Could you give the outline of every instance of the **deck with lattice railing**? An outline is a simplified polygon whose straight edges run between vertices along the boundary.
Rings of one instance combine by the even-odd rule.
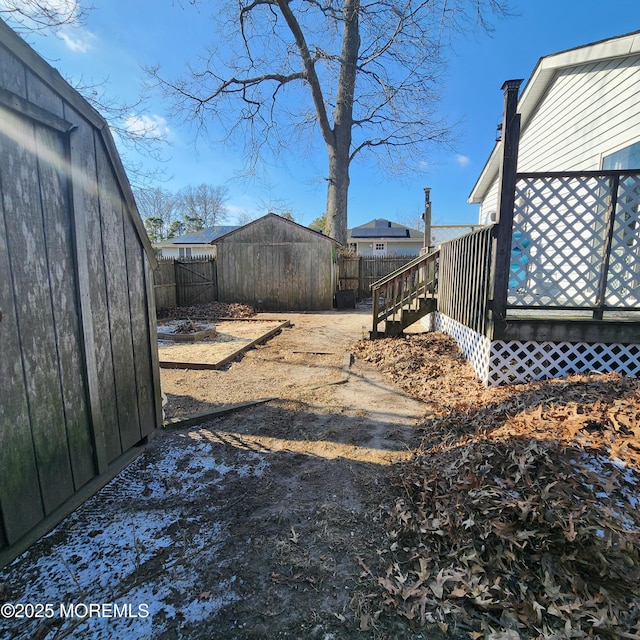
[[[616,371],[636,377],[640,372],[640,169],[608,171],[517,173],[521,117],[517,111],[520,80],[505,81],[498,197],[498,224],[443,243],[434,258],[432,291],[437,302],[433,326],[453,336],[481,379],[491,385],[590,371]],[[383,318],[374,314],[374,331]],[[404,274],[396,273],[395,282],[401,282]],[[400,300],[405,305],[412,301],[406,296]]]
[[[429,293],[436,302],[435,327],[453,335],[480,376],[488,384],[564,375],[575,371],[616,370],[632,376],[640,372],[640,172],[602,171],[598,172],[534,173],[516,174],[512,216],[506,216],[506,220],[442,244],[430,257]],[[411,304],[415,282],[427,282],[416,275],[421,269],[416,263],[409,270],[393,273],[375,289],[374,332],[381,322],[389,322],[394,334],[401,330],[399,314]]]

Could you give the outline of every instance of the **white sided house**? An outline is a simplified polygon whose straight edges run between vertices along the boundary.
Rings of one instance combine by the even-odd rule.
[[[423,248],[424,240],[424,234],[420,231],[382,218],[378,218],[348,230],[347,245],[356,255],[371,257],[418,256]]]
[[[521,117],[521,128],[517,169],[519,173],[544,172],[594,171],[612,169],[640,169],[640,102],[637,97],[640,84],[640,31],[540,58],[518,101],[518,111]],[[497,221],[500,161],[502,145],[498,141],[469,197],[469,202],[480,204],[480,224],[489,224]]]
[[[491,383],[551,377],[588,370],[617,371],[636,376],[640,372],[638,322],[640,295],[639,267],[640,195],[640,31],[544,57],[539,62],[517,103],[520,129],[513,203],[503,202],[512,212],[510,254],[508,258],[507,300],[502,318],[494,317],[493,340],[484,340],[489,356],[479,360],[482,377]],[[495,147],[470,196],[470,202],[480,204],[480,223],[490,224],[509,214],[500,211],[500,161],[504,151],[502,140]],[[523,330],[528,319],[530,331],[501,331],[499,327],[520,322]]]
[[[520,80],[506,81],[501,139],[497,142],[468,200],[480,205],[480,230],[441,244],[438,250],[409,264],[406,272],[386,280],[374,294],[374,336],[383,321],[385,333],[401,331],[404,323],[398,321],[410,304],[421,312],[433,310],[434,327],[453,335],[480,378],[488,385],[558,377],[583,371],[618,372],[636,377],[640,372],[640,99],[640,31],[541,58],[520,96]]]
[[[238,226],[229,226],[219,225],[205,228],[198,232],[177,237],[161,241],[155,245],[156,250],[159,252],[162,258],[186,259],[193,258],[211,257],[215,258],[216,254],[216,247],[215,243],[217,239],[239,228]]]

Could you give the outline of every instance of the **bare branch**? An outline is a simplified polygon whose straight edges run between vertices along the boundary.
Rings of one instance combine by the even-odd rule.
[[[167,81],[156,71],[154,77],[175,100],[177,111],[198,120],[203,128],[213,117],[221,126],[226,140],[244,140],[247,157],[254,166],[264,158],[263,150],[275,154],[284,149],[291,149],[294,134],[309,134],[310,153],[322,139],[328,160],[326,213],[331,234],[339,240],[346,238],[346,215],[350,163],[368,152],[393,167],[417,167],[432,146],[451,143],[450,125],[437,115],[438,86],[443,76],[445,52],[453,36],[474,26],[489,29],[488,15],[504,15],[508,0],[296,0],[220,0],[227,10],[215,9],[227,19],[220,22],[223,45],[211,52],[200,68],[190,68],[186,79]],[[228,36],[235,29],[236,38]]]
[[[321,131],[325,142],[329,143],[332,137],[333,132],[328,117],[322,89],[316,72],[314,60],[311,55],[301,28],[299,23],[290,8],[289,4],[289,0],[277,0],[280,9],[295,39],[296,44],[299,51],[306,74],[306,79],[310,86],[313,100],[316,110]]]
[[[56,30],[64,26],[76,26],[81,24],[89,8],[81,6],[79,0],[1,0],[0,5],[0,16],[9,22],[14,29],[23,35],[36,31]]]

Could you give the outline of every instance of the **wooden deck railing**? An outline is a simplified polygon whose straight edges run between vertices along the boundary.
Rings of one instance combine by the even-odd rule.
[[[440,251],[438,285],[438,310],[454,320],[481,334],[485,333],[487,321],[487,312],[491,267],[492,232],[493,226],[485,227],[461,237],[441,244]]]
[[[378,281],[371,286],[373,301],[373,319],[372,338],[378,337],[378,325],[382,322],[389,322],[395,318],[399,318],[404,310],[415,308],[423,300],[434,297],[436,288],[437,266],[439,250],[428,254],[424,254]]]
[[[552,340],[562,341],[613,340],[617,330],[626,343],[639,338],[640,326],[640,172],[610,170],[585,172],[523,173],[515,175],[515,189],[512,208],[501,222],[441,244],[439,251],[421,256],[373,285],[373,337],[377,336],[379,323],[385,322],[385,333],[399,321],[405,326],[414,315],[406,314],[424,299],[437,297],[437,311],[476,332],[491,339]]]

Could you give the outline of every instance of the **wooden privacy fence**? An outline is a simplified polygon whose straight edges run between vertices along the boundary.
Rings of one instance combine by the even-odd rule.
[[[159,259],[158,267],[154,272],[154,285],[156,304],[156,309],[164,309],[177,306],[186,306],[216,301],[218,297],[217,275],[216,264],[214,258],[173,259]]]
[[[414,260],[417,256],[397,256],[389,257],[367,256],[338,256],[338,281],[340,290],[355,290],[358,299],[371,298],[371,285],[377,281],[396,271]]]

